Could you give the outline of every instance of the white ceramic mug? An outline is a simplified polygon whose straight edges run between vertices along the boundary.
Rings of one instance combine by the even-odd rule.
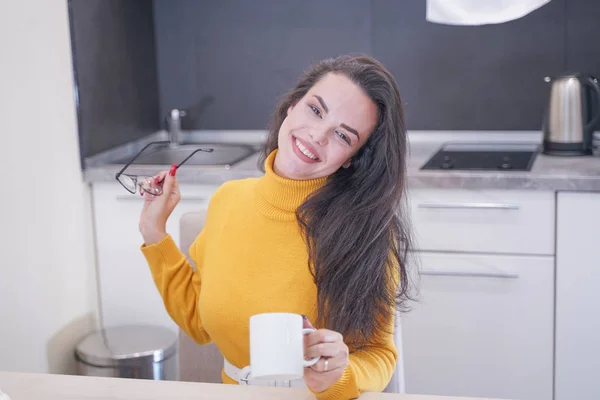
[[[304,360],[304,336],[316,330],[311,328],[303,328],[302,315],[290,313],[264,313],[250,316],[250,378],[260,380],[289,380],[302,379],[304,374],[304,368],[314,365],[321,357],[318,356],[310,360]]]

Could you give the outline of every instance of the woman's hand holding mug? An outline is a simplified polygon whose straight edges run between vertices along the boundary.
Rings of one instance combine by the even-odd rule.
[[[305,336],[305,358],[309,359],[314,357],[321,356],[320,360],[312,366],[305,368],[304,379],[307,386],[312,390],[316,392],[321,392],[330,387],[341,378],[345,369],[349,363],[349,347],[343,342],[343,337],[340,333],[326,329],[319,329]],[[312,324],[304,317],[303,328],[313,328]]]
[[[154,177],[154,184],[158,185],[162,184],[163,188],[162,194],[158,196],[145,192],[140,188],[140,192],[144,197],[144,203],[139,222],[139,229],[145,244],[149,245],[160,242],[167,236],[166,229],[166,223],[168,218],[180,200],[179,186],[176,177],[176,165],[173,165],[169,171],[163,171]]]

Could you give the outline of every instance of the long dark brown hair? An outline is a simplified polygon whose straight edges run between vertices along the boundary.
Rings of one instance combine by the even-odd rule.
[[[318,290],[317,306],[318,318],[315,325],[341,332],[346,341],[358,348],[378,339],[380,333],[389,332],[390,318],[394,317],[393,309],[406,310],[409,298],[409,275],[407,271],[407,252],[411,246],[411,237],[404,199],[407,143],[402,103],[394,78],[379,61],[364,55],[344,55],[317,63],[302,75],[294,88],[283,96],[277,107],[269,126],[269,134],[259,161],[259,167],[264,170],[264,160],[278,145],[278,133],[290,106],[295,104],[322,78],[329,73],[341,74],[347,77],[364,91],[377,106],[378,120],[374,131],[352,159],[349,167],[340,169],[328,177],[324,186],[309,197],[298,209],[296,213],[299,224],[307,243],[310,269]]]

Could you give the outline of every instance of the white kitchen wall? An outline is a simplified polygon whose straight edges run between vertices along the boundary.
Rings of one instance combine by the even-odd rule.
[[[0,147],[0,296],[0,370],[63,373],[74,372],[73,347],[82,336],[96,328],[97,302],[89,189],[83,182],[79,164],[77,127],[74,101],[67,4],[65,0],[0,1],[0,128],[2,132]]]

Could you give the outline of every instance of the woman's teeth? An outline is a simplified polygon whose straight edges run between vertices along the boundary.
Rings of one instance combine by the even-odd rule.
[[[310,158],[314,160],[315,160],[319,159],[314,155],[305,147],[302,144],[297,138],[295,141],[295,142],[297,146],[303,154]]]

